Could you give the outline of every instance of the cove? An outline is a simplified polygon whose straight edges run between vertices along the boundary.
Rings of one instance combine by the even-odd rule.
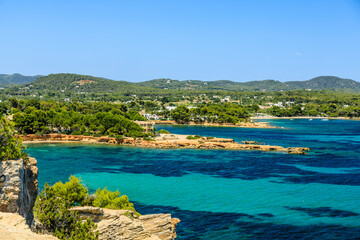
[[[122,194],[126,194],[135,203],[135,207],[141,214],[167,212],[183,221],[177,227],[178,239],[360,239],[360,121],[337,120],[323,121],[316,119],[310,122],[306,119],[284,120],[269,120],[270,124],[285,128],[267,129],[254,129],[223,127],[179,126],[156,126],[174,133],[233,138],[235,141],[252,140],[285,147],[298,146],[310,147],[311,151],[305,156],[268,152],[219,150],[171,149],[148,149],[101,145],[67,144],[28,144],[29,155],[38,159],[39,175],[39,186],[43,186],[46,182],[52,184],[58,181],[65,181],[72,174],[82,178],[91,191],[107,186],[111,190],[119,189]]]

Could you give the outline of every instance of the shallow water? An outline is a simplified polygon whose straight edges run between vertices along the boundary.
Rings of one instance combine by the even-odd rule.
[[[40,171],[39,178],[40,187],[46,182],[52,184],[60,180],[65,181],[72,173],[82,178],[91,191],[107,186],[111,190],[118,190],[127,195],[141,214],[171,212],[173,216],[182,219],[177,229],[178,239],[360,239],[360,121],[332,120],[328,121],[299,119],[293,120],[268,120],[273,125],[285,128],[275,129],[255,129],[216,127],[182,126],[156,126],[174,133],[233,138],[237,141],[253,140],[273,145],[310,147],[311,151],[306,156],[269,152],[221,150],[171,149],[145,149],[130,147],[72,144],[53,144],[27,145],[30,155],[37,158]]]

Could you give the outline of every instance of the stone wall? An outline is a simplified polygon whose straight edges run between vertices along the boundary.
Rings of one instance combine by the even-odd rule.
[[[33,208],[37,195],[38,182],[37,178],[38,174],[38,169],[36,166],[37,161],[33,158],[30,158],[26,161],[21,159],[17,160],[0,161],[0,212],[18,213],[25,218],[27,224],[31,225],[33,218]]]

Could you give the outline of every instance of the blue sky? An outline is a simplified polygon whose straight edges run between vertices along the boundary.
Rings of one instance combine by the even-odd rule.
[[[294,80],[305,80],[321,75],[333,75],[360,81],[360,0],[251,0],[246,1],[234,0],[215,1],[211,0],[121,1],[85,1],[71,0],[55,1],[51,0],[41,1],[0,0],[0,73],[19,73],[27,75],[58,73],[62,72],[94,75],[117,80],[140,81],[165,77],[182,80],[192,79],[203,80],[212,80],[227,79],[237,81],[272,79],[283,81]]]

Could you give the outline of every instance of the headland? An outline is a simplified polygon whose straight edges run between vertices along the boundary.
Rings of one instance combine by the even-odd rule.
[[[205,137],[189,135],[169,134],[161,134],[151,140],[147,139],[122,138],[118,139],[107,136],[98,137],[78,135],[53,134],[37,135],[29,134],[22,136],[23,143],[76,143],[99,144],[108,144],[148,148],[171,149],[181,148],[194,149],[218,149],[241,150],[249,150],[268,151],[283,152],[293,154],[306,154],[306,151],[309,151],[309,148],[303,147],[286,147],[261,144],[254,141],[244,141],[240,143],[235,142],[234,139],[226,138]]]

